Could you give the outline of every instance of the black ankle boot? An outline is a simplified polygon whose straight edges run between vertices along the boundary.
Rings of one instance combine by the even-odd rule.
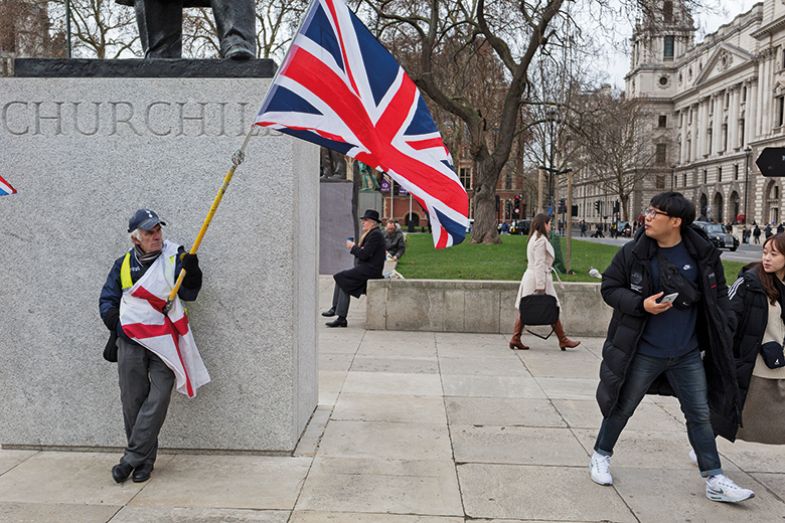
[[[340,316],[331,322],[327,322],[326,325],[329,327],[347,327],[348,325],[346,318]]]

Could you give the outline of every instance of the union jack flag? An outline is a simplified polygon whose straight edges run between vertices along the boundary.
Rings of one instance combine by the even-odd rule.
[[[468,221],[468,199],[466,191],[455,172],[453,162],[423,98],[414,83],[390,54],[341,0],[313,0],[256,118],[255,123],[334,150],[386,173],[412,195],[429,216],[435,248],[443,248],[460,243],[464,239]]]
[[[0,196],[14,194],[17,192],[15,188],[8,183],[5,179],[0,176]]]

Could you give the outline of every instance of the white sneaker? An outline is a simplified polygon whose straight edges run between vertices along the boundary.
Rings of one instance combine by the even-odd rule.
[[[605,456],[600,454],[595,451],[591,457],[590,466],[590,473],[592,481],[600,485],[612,485],[613,481],[609,468],[610,464],[610,456]]]
[[[697,466],[698,465],[698,461],[697,456],[693,448],[689,452],[689,457],[692,463]]]
[[[706,482],[706,494],[707,498],[713,501],[735,503],[747,500],[756,496],[752,490],[742,488],[737,485],[729,478],[724,475],[720,474],[710,477]]]

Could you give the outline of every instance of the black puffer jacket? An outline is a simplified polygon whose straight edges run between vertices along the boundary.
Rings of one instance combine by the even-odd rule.
[[[729,296],[733,310],[736,316],[738,326],[734,337],[733,354],[736,361],[736,372],[739,389],[739,410],[743,408],[749,388],[753,371],[767,325],[769,302],[755,268],[748,267],[741,271],[740,276],[729,289]]]
[[[738,421],[737,394],[738,390],[732,351],[732,337],[735,327],[735,317],[732,313],[719,252],[698,227],[687,227],[682,235],[685,246],[698,265],[700,289],[702,296],[699,306],[697,333],[701,349],[705,351],[704,362],[709,391],[709,404],[715,433],[732,440],[735,436]],[[604,345],[597,399],[603,415],[607,418],[616,405],[631,362],[638,349],[638,345],[649,315],[643,308],[643,300],[654,293],[650,276],[650,261],[657,253],[657,242],[645,236],[641,227],[634,241],[621,248],[603,275],[601,290],[604,299],[614,310]],[[652,385],[649,394],[674,395],[664,375]]]

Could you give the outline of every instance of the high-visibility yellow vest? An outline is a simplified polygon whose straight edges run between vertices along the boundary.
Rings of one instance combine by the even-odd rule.
[[[133,285],[131,274],[131,251],[129,250],[126,254],[121,265],[120,273],[121,287],[123,291],[130,289]],[[176,254],[166,259],[166,273],[168,280],[174,283],[174,277]]]

